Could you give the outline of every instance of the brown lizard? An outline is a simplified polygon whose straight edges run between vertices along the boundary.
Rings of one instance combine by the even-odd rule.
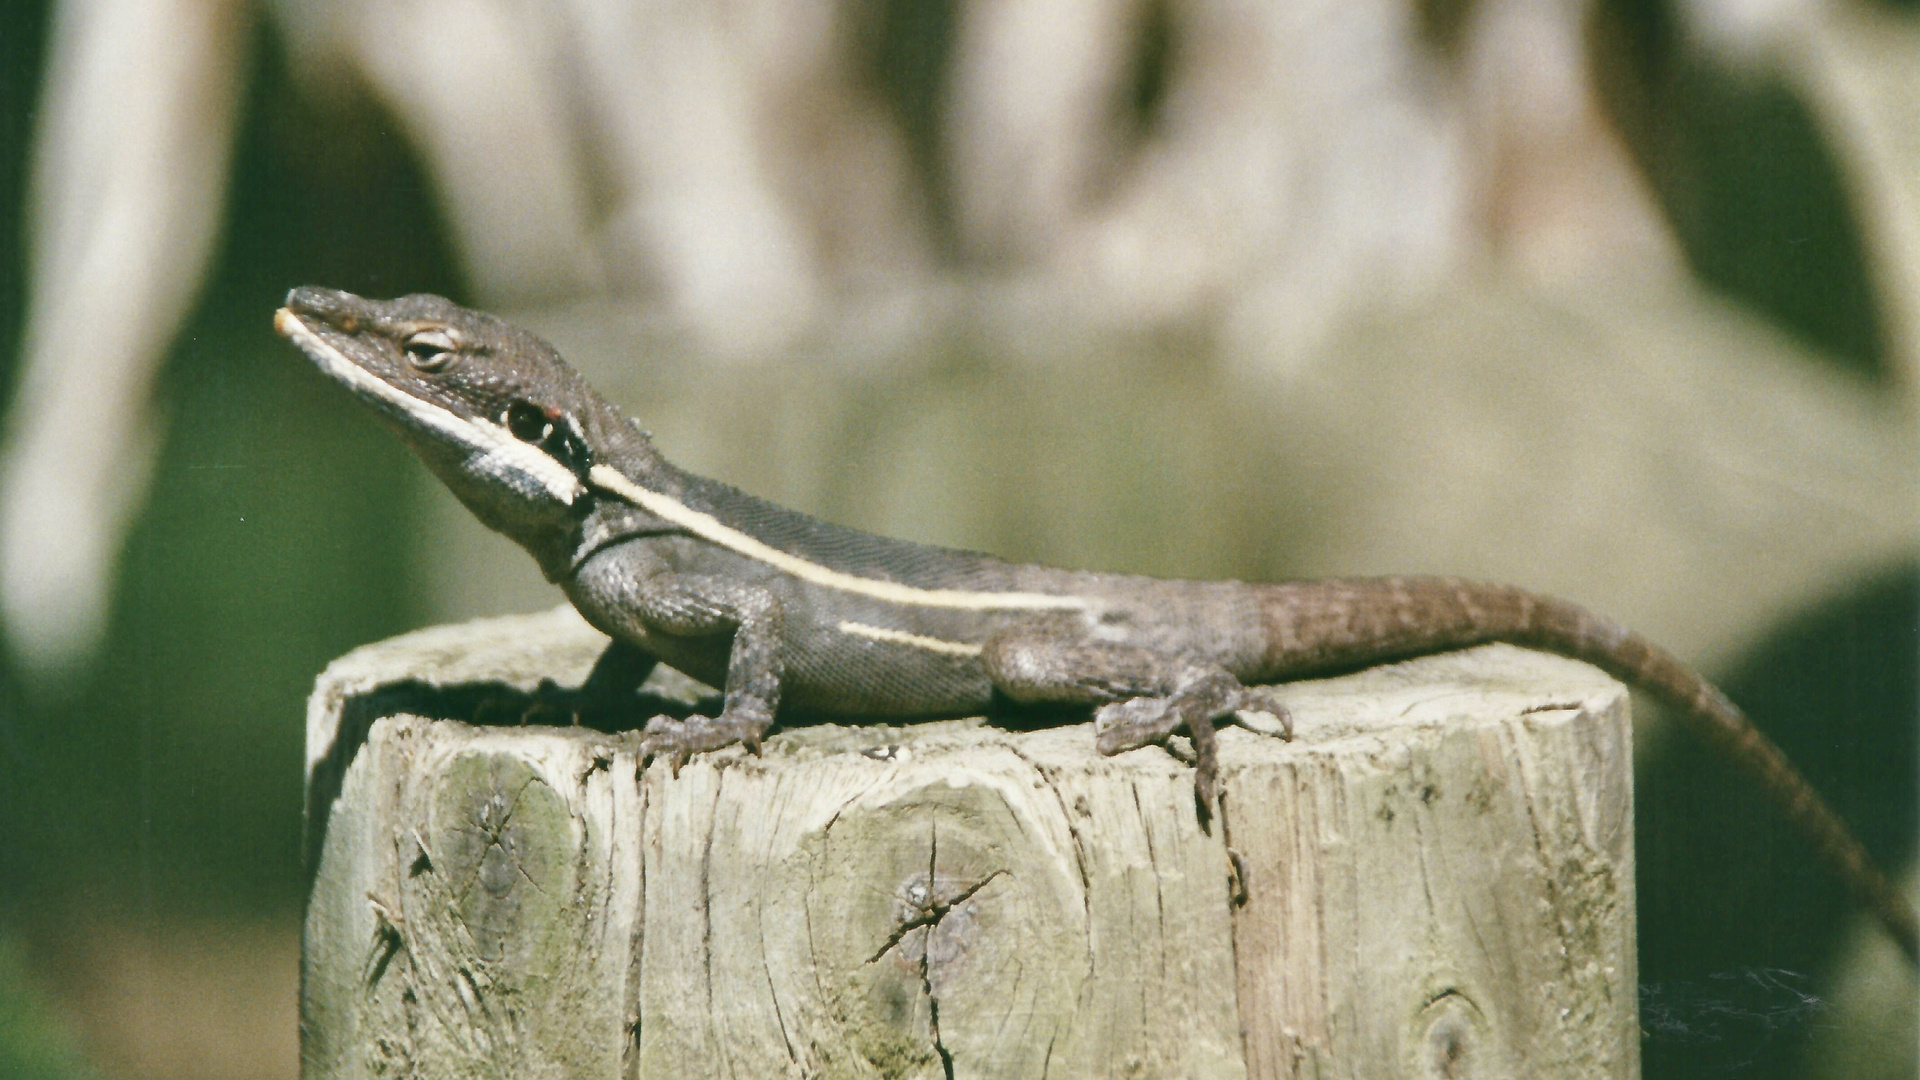
[[[595,392],[543,341],[494,317],[427,295],[377,302],[337,291],[301,287],[291,293],[275,324],[325,372],[381,414],[481,521],[523,545],[584,616],[613,639],[583,688],[585,707],[616,707],[660,661],[726,691],[718,715],[648,719],[635,737],[644,756],[672,759],[761,739],[782,712],[877,718],[966,716],[997,705],[1091,708],[1099,751],[1111,755],[1185,734],[1191,741],[1202,824],[1218,800],[1216,724],[1233,721],[1288,737],[1287,713],[1263,684],[1499,640],[1584,660],[1674,705],[1685,723],[1756,779],[1855,895],[1916,956],[1916,915],[1825,801],[1738,708],[1702,676],[1645,638],[1568,602],[1509,586],[1432,576],[1269,583],[1173,580],[1057,569],[880,537],[824,522],[676,468],[660,455],[645,432]]]

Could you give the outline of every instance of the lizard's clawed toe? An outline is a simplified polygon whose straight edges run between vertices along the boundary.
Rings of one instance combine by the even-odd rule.
[[[640,733],[638,749],[642,767],[658,760],[667,762],[672,775],[677,778],[681,768],[691,756],[689,723],[664,715],[657,715],[649,720]]]
[[[1198,820],[1203,831],[1210,831],[1210,823],[1220,805],[1217,760],[1211,752],[1202,750],[1194,766],[1195,803]]]
[[[1293,736],[1293,723],[1291,715],[1284,707],[1269,703],[1263,703],[1258,708],[1250,705],[1235,710],[1231,715],[1235,725],[1257,734],[1289,742]]]
[[[680,721],[665,715],[652,717],[638,735],[638,748],[643,764],[656,760],[667,761],[675,778],[693,755],[736,745],[743,745],[757,755],[760,751],[761,736],[768,724],[749,714],[724,713],[717,718],[696,715]]]
[[[1253,733],[1291,741],[1294,726],[1290,712],[1281,700],[1277,687],[1262,685],[1240,687],[1231,712],[1232,722]]]

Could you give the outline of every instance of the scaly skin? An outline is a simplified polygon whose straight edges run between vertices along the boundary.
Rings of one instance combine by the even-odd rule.
[[[1091,707],[1099,750],[1110,755],[1186,733],[1194,746],[1197,801],[1204,824],[1218,799],[1215,725],[1226,720],[1289,736],[1287,714],[1260,684],[1500,640],[1585,660],[1674,704],[1690,726],[1753,776],[1910,955],[1916,955],[1916,916],[1825,802],[1744,714],[1699,674],[1643,638],[1569,603],[1511,587],[1424,576],[1265,584],[1165,580],[1041,567],[879,537],[816,520],[678,469],[660,457],[645,432],[589,388],[547,343],[496,318],[426,295],[376,302],[333,290],[294,289],[275,322],[317,365],[381,414],[479,519],[527,548],[588,621],[614,639],[582,691],[582,709],[619,709],[658,661],[726,689],[718,717],[651,718],[635,736],[642,756],[673,760],[739,743],[755,748],[778,716],[809,713],[881,719],[974,715],[997,703]]]

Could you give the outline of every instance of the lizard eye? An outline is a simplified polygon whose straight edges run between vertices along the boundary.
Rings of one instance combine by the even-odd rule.
[[[527,401],[521,400],[512,402],[506,409],[501,420],[511,435],[524,442],[539,444],[548,438],[554,433],[554,423],[539,406]]]
[[[454,358],[457,345],[451,335],[442,330],[423,330],[412,335],[405,341],[403,348],[411,365],[418,370],[431,373],[445,368]]]

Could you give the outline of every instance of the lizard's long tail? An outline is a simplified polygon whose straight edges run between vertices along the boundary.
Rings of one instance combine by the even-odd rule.
[[[1910,958],[1920,963],[1920,923],[1912,906],[1879,869],[1850,830],[1778,748],[1724,694],[1693,669],[1643,637],[1568,602],[1513,587],[1431,577],[1392,577],[1261,585],[1268,646],[1260,681],[1280,680],[1325,670],[1359,666],[1494,641],[1530,646],[1585,661],[1676,706],[1688,726],[1754,778],[1861,903],[1884,923]]]

